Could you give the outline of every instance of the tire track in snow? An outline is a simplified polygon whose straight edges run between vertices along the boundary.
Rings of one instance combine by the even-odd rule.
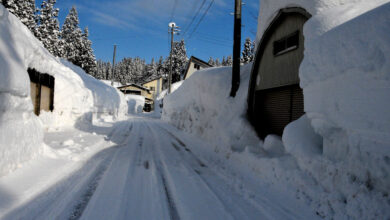
[[[153,146],[154,147],[152,155],[152,160],[153,158],[155,168],[161,180],[167,203],[170,217],[171,220],[180,220],[180,216],[172,193],[170,189],[170,187],[166,179],[166,175],[162,168],[163,165],[161,161],[161,158],[156,155],[156,153],[155,142]],[[152,135],[154,140],[157,140],[157,135],[156,135],[154,130],[150,127],[149,123],[145,123],[149,131]],[[177,145],[173,145],[176,150],[180,151]]]
[[[74,209],[69,218],[69,220],[74,220],[79,219],[82,215],[89,202],[96,190],[98,186],[100,181],[106,172],[108,168],[112,162],[113,159],[115,154],[113,152],[107,159],[101,163],[92,176],[91,180],[88,185],[87,189],[83,194],[79,202],[74,208]],[[116,147],[120,148],[125,146],[128,141],[129,137],[130,136],[125,134],[124,139],[121,144]],[[108,138],[112,138],[118,129],[119,129],[117,125],[111,132]],[[122,130],[126,130],[131,131],[133,127],[133,124],[130,124],[129,128],[123,129],[123,127],[127,127],[127,123],[126,125],[120,126]],[[119,133],[119,135],[123,136],[123,133]]]
[[[186,145],[182,140],[166,129],[160,126],[158,127],[161,128],[163,130],[179,143],[185,150],[186,151],[192,156],[194,160],[196,160],[198,164],[202,167],[207,167],[207,165],[195,155],[192,152]],[[172,144],[176,150],[177,146],[176,144],[172,142]]]
[[[75,220],[80,218],[88,203],[92,197],[98,186],[99,182],[106,171],[108,167],[108,164],[112,162],[113,156],[111,156],[109,160],[101,164],[94,175],[88,186],[88,188],[86,192],[82,195],[81,200],[75,207],[72,213],[69,218],[69,220]]]

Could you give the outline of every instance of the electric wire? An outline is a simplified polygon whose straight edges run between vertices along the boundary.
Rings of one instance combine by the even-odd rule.
[[[206,1],[207,0],[203,0],[202,3],[193,17],[190,23],[188,24],[190,25],[187,25],[183,33],[183,37],[185,35],[195,20],[197,16],[198,16]]]
[[[174,0],[174,3],[171,14],[169,21],[170,20],[171,23],[173,19],[175,14],[178,3],[178,0]]]
[[[204,12],[202,16],[193,30],[190,35],[188,39],[191,39],[192,36],[197,29],[204,18],[207,14],[209,10],[213,4],[215,0],[212,0],[209,5],[205,12]]]

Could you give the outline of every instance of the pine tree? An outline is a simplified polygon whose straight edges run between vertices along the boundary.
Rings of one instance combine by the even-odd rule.
[[[36,26],[35,17],[35,0],[2,0],[2,2],[1,2],[8,10],[10,12],[20,19],[22,23],[26,25],[29,29],[33,33]]]
[[[93,52],[92,46],[92,42],[88,39],[89,35],[89,31],[87,26],[84,30],[84,32],[82,35],[82,39],[83,47],[82,47],[80,52],[82,67],[85,71],[86,73],[90,74],[94,74],[94,73],[96,70],[96,60],[95,56]]]
[[[58,17],[59,9],[53,7],[57,0],[50,0],[46,1],[43,1],[39,10],[38,8],[37,23],[37,27],[34,32],[36,37],[40,40],[48,51],[55,56],[62,57],[63,53],[63,44],[59,37],[60,34]]]
[[[252,42],[250,38],[246,38],[243,51],[242,50],[242,54],[241,63],[246,64],[253,61],[254,57],[254,42]]]
[[[215,62],[213,58],[211,57],[210,56],[208,63],[209,65],[214,66],[215,66]]]
[[[228,56],[225,63],[225,66],[232,66],[233,62],[232,56]]]
[[[179,81],[184,73],[185,68],[188,61],[188,58],[186,54],[185,44],[184,40],[179,41],[181,42],[175,42],[174,45],[172,53],[172,83]],[[166,63],[169,68],[169,61],[170,57],[168,57]]]
[[[223,66],[226,66],[226,59],[224,55],[223,57],[221,65]]]
[[[215,66],[217,67],[221,66],[221,64],[218,57],[217,59],[216,57],[215,62]]]
[[[73,6],[66,18],[62,27],[61,36],[62,39],[64,43],[64,57],[74,64],[83,68],[83,65],[81,56],[81,52],[83,49],[83,34],[79,26],[79,22],[78,15],[76,8]]]

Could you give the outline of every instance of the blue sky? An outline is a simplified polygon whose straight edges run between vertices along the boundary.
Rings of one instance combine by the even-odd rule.
[[[160,56],[166,57],[169,53],[169,45],[168,24],[172,18],[181,29],[183,34],[175,36],[175,40],[185,39],[188,56],[194,55],[207,61],[210,56],[221,58],[232,54],[233,30],[233,22],[234,0],[215,0],[207,14],[196,30],[194,29],[200,18],[213,0],[206,0],[198,16],[190,26],[189,24],[204,0],[57,0],[56,6],[60,9],[59,19],[62,24],[71,7],[75,5],[78,10],[81,28],[88,26],[96,57],[105,61],[112,61],[113,45],[117,43],[117,62],[125,57],[133,57],[138,56],[145,59],[149,63],[152,58],[156,59]],[[243,16],[242,41],[247,37],[254,39],[257,26],[258,0],[246,0],[243,9]]]

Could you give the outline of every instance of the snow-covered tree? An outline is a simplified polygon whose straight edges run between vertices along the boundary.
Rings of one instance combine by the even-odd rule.
[[[214,66],[215,66],[215,62],[213,58],[211,57],[210,56],[208,63],[209,65]]]
[[[215,66],[217,67],[221,66],[221,64],[218,57],[217,59],[216,57],[215,62]]]
[[[79,22],[78,15],[76,8],[73,6],[66,18],[62,27],[61,36],[62,41],[63,39],[64,45],[64,58],[68,59],[69,61],[78,66],[83,67],[83,65],[81,55],[81,51],[83,51],[84,44],[83,41],[83,34],[79,26]]]
[[[233,61],[232,56],[228,56],[226,59],[224,67],[225,66],[232,66],[233,65]]]
[[[92,47],[92,43],[89,39],[89,31],[87,27],[84,29],[84,33],[82,35],[82,39],[83,47],[82,47],[80,52],[82,67],[86,72],[86,73],[93,74],[96,70],[96,60]]]
[[[175,42],[173,47],[172,56],[172,83],[179,81],[180,81],[181,77],[184,73],[184,71],[188,61],[188,58],[186,54],[185,44],[184,40],[179,41],[181,42]],[[166,61],[166,65],[169,67],[170,62],[169,61],[170,57],[168,57]]]
[[[254,46],[255,46],[254,42],[252,42],[250,38],[246,38],[244,45],[244,50],[243,48],[242,54],[241,63],[245,64],[253,61],[254,59]]]
[[[12,13],[21,20],[21,22],[27,26],[30,30],[30,31],[34,32],[35,26],[36,28],[35,13],[36,12],[35,5],[35,0],[2,0],[1,3]]]
[[[60,31],[58,17],[59,9],[53,7],[57,0],[48,0],[42,2],[41,7],[38,12],[36,19],[37,23],[37,26],[34,33],[36,37],[42,42],[47,50],[54,55],[59,57],[63,57],[63,42],[59,39]]]

